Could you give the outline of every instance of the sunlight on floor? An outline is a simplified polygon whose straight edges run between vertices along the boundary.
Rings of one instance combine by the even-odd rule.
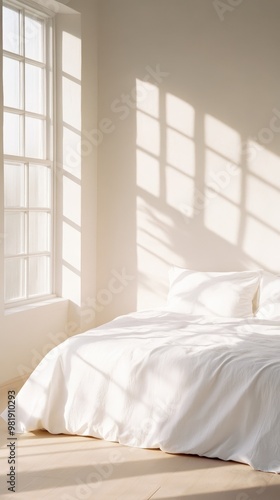
[[[17,468],[17,498],[34,500],[39,498],[69,500],[80,498],[87,499],[102,500],[123,498],[129,500],[167,499],[172,500],[187,498],[207,500],[248,500],[259,498],[278,500],[280,491],[280,476],[254,471],[247,465],[193,456],[173,455],[164,453],[159,450],[148,450],[125,447],[118,444],[81,436],[50,435],[45,431],[37,431],[20,436],[18,441]],[[5,427],[2,422],[0,427],[1,431],[1,442],[0,457],[3,465],[0,486],[3,494],[6,490],[6,479],[4,474],[7,454],[6,445],[4,441]],[[9,498],[8,493],[1,498]]]

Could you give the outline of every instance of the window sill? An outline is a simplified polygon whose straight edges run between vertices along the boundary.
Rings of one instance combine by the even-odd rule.
[[[54,296],[44,300],[25,304],[18,306],[11,307],[11,306],[5,309],[4,315],[7,316],[14,314],[19,313],[30,311],[35,309],[37,310],[40,308],[46,307],[54,305],[61,305],[65,306],[68,302],[68,299],[57,297]]]

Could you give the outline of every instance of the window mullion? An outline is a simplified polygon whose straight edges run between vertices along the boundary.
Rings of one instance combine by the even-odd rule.
[[[26,247],[25,268],[25,290],[26,298],[29,299],[29,234],[29,163],[25,163],[25,188],[26,196],[25,229],[25,243]],[[23,84],[22,88],[23,106],[24,113],[23,124],[23,155],[25,158],[26,150],[26,92],[26,87],[25,89],[26,82],[25,75],[26,73],[25,68],[26,64],[25,53],[25,8],[23,11],[22,34],[23,67],[23,71],[22,80]]]
[[[20,53],[22,57],[25,57],[25,46],[24,42],[25,32],[24,28],[25,28],[24,14],[24,10],[23,8],[19,8],[20,12]]]
[[[27,258],[26,256],[25,261],[26,259],[25,268],[26,277],[25,275],[26,291],[26,297],[29,298],[29,278],[28,280],[29,274],[29,221],[29,163],[25,163],[25,179],[26,201],[26,210],[25,215],[26,219],[25,224],[26,225],[25,230],[25,244]]]
[[[22,48],[21,46],[23,58],[22,67],[22,90],[21,88],[22,94],[22,107],[25,113],[26,106],[25,101],[25,14],[24,9],[22,13],[22,17],[21,30],[22,28],[21,38]],[[23,156],[25,156],[25,145],[26,141],[25,132],[25,114],[24,114],[22,126],[22,148],[21,153],[22,151]]]
[[[3,57],[7,57],[9,58],[20,62],[23,61],[24,58],[23,58],[22,54],[19,54],[15,53],[5,50],[3,50]]]

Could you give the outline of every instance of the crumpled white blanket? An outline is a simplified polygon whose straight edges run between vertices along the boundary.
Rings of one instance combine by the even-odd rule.
[[[199,316],[193,316],[156,310],[152,310],[125,315],[97,328],[70,338],[48,353],[31,375],[16,397],[17,432],[25,432],[43,428],[52,433],[65,433],[92,436],[132,446],[147,448],[159,448],[164,451],[174,453],[183,453],[243,462],[258,470],[280,473],[280,323],[265,320],[224,318],[212,320]],[[7,420],[7,410],[1,416]]]

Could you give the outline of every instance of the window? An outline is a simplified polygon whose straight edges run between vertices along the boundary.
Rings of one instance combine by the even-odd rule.
[[[52,54],[52,22],[48,15],[29,6],[29,2],[8,1],[3,3],[3,77],[4,99],[4,219],[5,243],[4,248],[5,304],[9,305],[42,298],[51,294],[53,290],[53,189],[54,168],[53,159],[53,139]]]

